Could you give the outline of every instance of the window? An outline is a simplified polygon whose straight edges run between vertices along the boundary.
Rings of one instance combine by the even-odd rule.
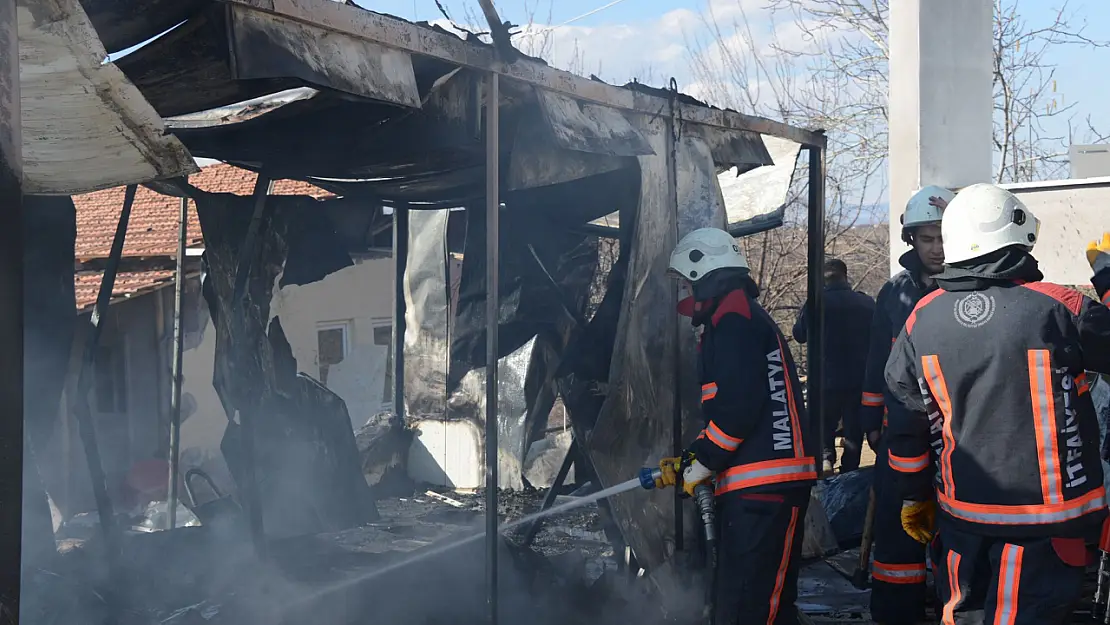
[[[374,344],[378,346],[386,346],[386,360],[382,400],[383,404],[390,405],[393,400],[393,355],[392,326],[391,325],[379,325],[374,328]]]
[[[349,323],[345,322],[335,323],[318,324],[317,332],[318,342],[318,351],[317,358],[319,369],[319,378],[322,385],[327,386],[328,372],[331,366],[337,365],[345,359],[349,351],[348,334]]]

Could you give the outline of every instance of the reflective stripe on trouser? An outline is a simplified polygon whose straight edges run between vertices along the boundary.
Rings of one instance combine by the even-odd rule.
[[[896,474],[890,466],[885,443],[879,445],[874,473],[876,501],[872,576],[870,608],[873,621],[894,625],[906,625],[922,621],[925,617],[925,604],[928,596],[925,583],[925,547],[907,535],[902,527],[900,516],[902,501],[895,484]]]
[[[783,484],[800,481],[817,480],[816,467],[813,457],[761,461],[732,467],[718,474],[716,480],[716,495],[744,489],[773,484]]]
[[[937,589],[944,606],[941,612],[943,625],[966,625],[983,623],[987,625],[1056,625],[1066,622],[1081,595],[1084,568],[1067,565],[1058,556],[1049,538],[1020,540],[987,537],[952,529],[946,524],[941,530],[945,563],[942,578],[937,579]]]
[[[720,533],[716,587],[716,625],[794,625],[798,622],[795,607],[804,522],[808,504],[792,505],[784,501],[750,500],[734,494],[717,500],[717,510]],[[800,489],[803,495],[809,489]]]

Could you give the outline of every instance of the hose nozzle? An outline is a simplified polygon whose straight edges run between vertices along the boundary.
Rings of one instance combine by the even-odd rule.
[[[713,488],[709,485],[704,483],[695,487],[695,499],[703,521],[703,526],[707,543],[713,544],[716,538],[715,531],[714,495]]]
[[[645,467],[641,469],[638,476],[639,478],[641,487],[647,490],[652,490],[656,488],[656,480],[663,478],[662,477],[662,470],[658,468]]]

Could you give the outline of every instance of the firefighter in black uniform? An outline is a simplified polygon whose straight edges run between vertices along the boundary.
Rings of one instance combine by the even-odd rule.
[[[975,184],[961,191],[945,210],[942,226],[946,267],[936,278],[940,288],[919,301],[896,342],[884,373],[889,387],[908,410],[890,417],[890,454],[905,459],[899,481],[904,499],[902,521],[906,532],[922,542],[930,540],[939,507],[939,537],[944,558],[937,583],[943,602],[943,624],[1051,625],[1066,622],[1080,595],[1086,560],[1085,539],[1096,539],[1107,508],[1099,450],[1099,429],[1085,371],[1110,372],[1110,309],[1078,292],[1044,281],[1031,251],[1039,233],[1038,219],[1011,193],[991,184]],[[1110,290],[1110,271],[1104,268],[1093,279],[1101,298]]]
[[[955,196],[951,191],[937,186],[926,186],[911,197],[902,218],[902,239],[913,248],[899,259],[904,270],[889,280],[879,291],[870,334],[870,346],[864,383],[860,421],[869,443],[876,453],[875,479],[874,557],[872,569],[871,615],[876,622],[888,625],[917,623],[925,619],[926,581],[925,548],[904,532],[900,519],[902,500],[896,486],[895,474],[902,466],[897,457],[889,456],[886,442],[881,434],[886,413],[896,414],[904,410],[892,397],[883,378],[883,371],[895,338],[918,301],[936,287],[932,276],[943,269],[940,222],[943,208]]]
[[[694,294],[679,307],[702,330],[698,355],[705,428],[680,459],[661,460],[664,475],[659,486],[677,483],[676,466],[684,465],[681,482],[688,495],[699,484],[714,479],[719,537],[715,625],[797,624],[795,601],[804,522],[812,485],[817,477],[815,458],[810,450],[807,417],[793,359],[775,322],[756,300],[759,290],[749,275],[748,266],[734,238],[723,230],[709,228],[693,231],[680,241],[671,257],[669,271],[685,281]]]
[[[838,259],[831,258],[825,261],[825,310],[824,323],[825,351],[824,382],[826,415],[825,430],[822,435],[824,474],[832,474],[836,460],[835,438],[838,421],[842,426],[844,446],[840,468],[841,474],[858,469],[862,450],[863,432],[859,419],[861,390],[869,349],[869,333],[876,302],[870,295],[851,289],[846,263]],[[802,308],[791,332],[797,342],[805,344],[808,338],[807,302]]]

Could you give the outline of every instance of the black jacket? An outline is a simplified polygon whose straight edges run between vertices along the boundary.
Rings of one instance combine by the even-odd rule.
[[[793,359],[779,328],[764,309],[744,289],[736,289],[701,305],[694,319],[704,327],[699,347],[699,376],[702,387],[702,409],[706,427],[689,449],[701,463],[716,473],[717,494],[739,491],[783,491],[812,484],[817,478],[814,455],[809,452],[809,424]]]
[[[1041,281],[982,279],[951,285],[940,276],[941,288],[920,300],[893,349],[884,375],[893,394],[910,410],[901,416],[890,415],[890,464],[899,474],[905,499],[924,500],[935,492],[943,518],[974,533],[1020,537],[1088,535],[1107,515],[1099,450],[1099,427],[1084,371],[1110,372],[1110,309],[1073,290]],[[1098,277],[1100,298],[1107,295],[1109,275]]]
[[[916,305],[926,294],[935,289],[935,285],[927,285],[922,279],[924,268],[916,251],[910,250],[901,256],[899,261],[904,270],[891,278],[881,289],[878,296],[869,336],[870,343],[861,400],[860,424],[865,433],[878,431],[884,423],[884,417],[888,410],[898,411],[902,410],[887,388],[884,378],[884,371],[892,345]]]
[[[825,357],[824,370],[825,389],[831,391],[858,391],[862,388],[869,350],[869,337],[875,305],[874,299],[864,293],[852,290],[847,283],[829,284],[825,290]],[[804,305],[791,332],[797,342],[804,344],[808,341],[806,309]]]

